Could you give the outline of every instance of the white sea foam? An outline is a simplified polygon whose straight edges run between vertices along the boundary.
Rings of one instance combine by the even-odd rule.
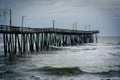
[[[120,45],[110,44],[98,43],[96,44],[92,43],[90,44],[86,44],[78,46],[59,47],[51,46],[55,48],[55,49],[51,50],[38,52],[38,54],[31,54],[29,58],[24,57],[13,61],[15,63],[11,65],[8,65],[11,67],[9,67],[11,71],[18,73],[30,75],[30,76],[33,75],[34,77],[30,78],[32,77],[28,77],[28,78],[24,80],[30,79],[31,80],[35,77],[41,77],[39,78],[42,80],[42,79],[44,80],[46,76],[49,78],[47,80],[84,80],[105,80],[107,79],[120,80],[119,72],[120,68]],[[39,70],[42,69],[40,68],[45,67],[45,66],[55,68],[55,69],[60,68],[58,69],[66,68],[70,68],[75,67],[79,68],[79,70],[83,71],[83,74],[79,74],[74,76],[72,75],[68,76],[64,75],[59,77],[59,76],[52,77],[52,74],[50,75],[46,75],[47,72],[43,72]],[[35,71],[30,71],[32,72],[28,71],[33,69],[35,69]],[[114,72],[112,73],[108,74],[110,73],[108,72]],[[57,47],[57,50],[54,50],[56,49]],[[43,75],[43,77],[40,76]],[[20,76],[19,80],[21,78]],[[23,80],[25,79],[23,78],[22,78]],[[13,72],[12,74],[14,75]],[[107,77],[110,76],[112,77]],[[16,80],[18,79],[13,79]],[[101,74],[98,74],[99,73]]]
[[[89,45],[85,44],[87,45],[77,46],[60,47],[56,47],[54,48],[58,48],[63,50],[47,52],[45,53],[49,53],[48,54],[44,54],[44,53],[40,55],[37,56],[37,57],[33,55],[31,59],[32,64],[36,65],[38,68],[41,67],[45,66],[60,67],[79,67],[79,69],[85,72],[95,73],[98,72],[106,72],[112,70],[119,70],[120,68],[119,66],[115,66],[118,65],[120,65],[120,58],[118,56],[114,56],[111,54],[118,54],[120,51],[120,50],[119,50],[114,47],[116,47],[115,45],[111,46],[112,45],[108,45],[96,44],[98,45],[92,44],[87,44]],[[49,54],[50,53],[58,53],[56,54]],[[117,47],[119,47],[118,45]]]
[[[4,73],[8,70],[6,66],[4,65],[6,64],[1,64],[0,62],[0,74],[3,73]]]
[[[10,78],[6,78],[6,80],[10,80],[8,79],[13,80],[120,80],[120,78],[118,77],[114,77],[108,78],[110,77],[104,78],[105,77],[102,78],[97,76],[89,75],[84,75],[81,77],[75,77],[77,76],[73,77],[66,77],[68,76],[57,77],[53,76],[55,77],[50,76],[52,77],[45,76],[47,77],[43,76],[45,77],[41,76],[37,76],[23,77],[18,77]],[[5,79],[0,79],[0,80],[4,80]]]

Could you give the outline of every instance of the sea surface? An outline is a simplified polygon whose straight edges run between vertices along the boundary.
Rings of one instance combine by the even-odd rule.
[[[12,59],[8,57],[3,57],[3,46],[2,37],[0,37],[0,80],[120,80],[120,37],[99,37],[98,39],[98,43],[91,43],[83,44],[75,46],[61,47],[52,47],[48,50],[46,50],[38,52],[30,53],[26,53],[26,55],[22,56],[17,56],[12,58]]]

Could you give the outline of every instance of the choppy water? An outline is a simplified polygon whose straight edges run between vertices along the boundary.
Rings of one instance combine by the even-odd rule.
[[[91,43],[78,46],[60,47],[54,47],[47,51],[43,51],[38,53],[34,52],[33,54],[27,53],[28,54],[22,57],[20,56],[11,59],[3,57],[0,58],[0,80],[120,80],[120,37],[100,37],[98,43]],[[3,45],[1,40],[0,45],[0,54],[3,54]]]

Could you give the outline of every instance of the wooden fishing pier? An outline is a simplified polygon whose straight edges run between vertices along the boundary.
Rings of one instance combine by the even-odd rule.
[[[99,33],[99,31],[97,30],[90,31],[78,30],[63,29],[53,28],[34,28],[24,27],[14,26],[0,25],[0,34],[3,34],[4,50],[4,54],[5,56],[10,55],[8,56],[17,55],[21,55],[26,53],[27,52],[31,52],[38,51],[38,52],[42,50],[47,49],[51,46],[71,46],[80,45],[84,43],[90,43],[97,42],[97,33]]]

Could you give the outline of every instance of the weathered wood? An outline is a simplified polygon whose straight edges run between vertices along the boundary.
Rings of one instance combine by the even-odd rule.
[[[6,57],[7,55],[7,50],[6,39],[6,34],[3,34],[3,38],[4,46],[4,53]]]
[[[4,25],[0,25],[0,33],[14,33],[21,34],[25,33],[23,34],[28,33],[28,34],[31,33],[44,33],[42,32],[47,33],[55,33],[68,34],[92,34],[99,33],[99,31],[97,30],[90,31],[78,30],[62,29],[56,28],[52,29],[54,28],[33,28],[25,27],[11,26]]]
[[[96,42],[97,43],[98,42],[97,38],[97,34],[95,34]]]
[[[73,30],[64,29],[43,28],[30,28],[24,27],[10,26],[0,25],[0,33],[4,34],[3,35],[4,49],[4,53],[6,57],[8,53],[10,57],[11,56],[17,54],[15,53],[20,53],[20,55],[23,55],[24,52],[24,55],[27,51],[31,52],[36,51],[38,52],[40,50],[49,49],[50,46],[71,46],[80,45],[84,43],[90,43],[94,42],[94,36],[97,43],[97,33],[99,33],[99,31],[98,30],[92,31]]]

